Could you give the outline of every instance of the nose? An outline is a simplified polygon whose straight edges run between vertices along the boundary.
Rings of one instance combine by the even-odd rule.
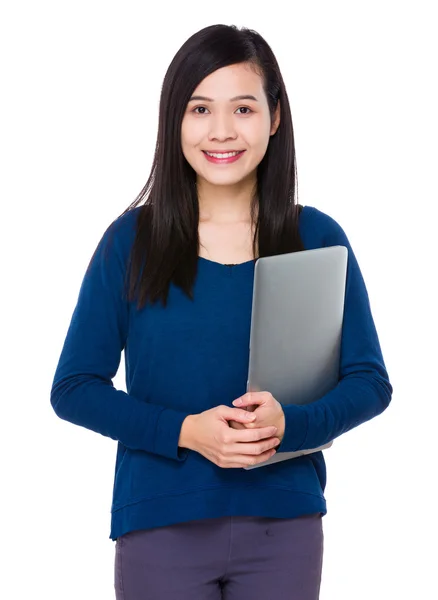
[[[232,115],[224,114],[217,114],[210,119],[210,123],[209,140],[212,141],[216,140],[221,142],[232,139],[236,139],[236,134],[233,117]]]

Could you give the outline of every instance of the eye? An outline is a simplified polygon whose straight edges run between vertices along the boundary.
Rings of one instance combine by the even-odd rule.
[[[240,107],[236,110],[240,110],[242,109],[246,111],[247,111],[249,112],[241,113],[242,114],[251,114],[249,113],[254,112],[248,107]]]
[[[193,112],[196,114],[205,114],[204,112],[200,113],[195,112],[199,109],[206,110],[207,110],[206,107],[200,106],[195,108],[194,107]]]
[[[206,107],[202,106],[197,106],[199,107],[195,107],[192,112],[194,112],[196,114],[205,114],[207,113],[203,111],[208,111],[208,109]],[[239,113],[241,114],[244,115],[247,115],[253,112],[249,107],[243,106],[244,107],[240,107],[237,109],[235,110],[243,110],[248,112]],[[200,110],[203,112],[196,112]]]

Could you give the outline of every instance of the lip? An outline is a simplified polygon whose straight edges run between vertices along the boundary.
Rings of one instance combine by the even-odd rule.
[[[203,152],[215,153],[220,154],[232,152],[242,152],[245,150],[237,149],[213,149],[211,150],[203,150]]]
[[[244,154],[245,150],[222,150],[220,151],[208,151],[214,153],[219,153],[238,152],[238,154],[234,156],[226,158],[221,158],[223,159],[213,157],[208,155],[206,151],[202,151],[206,159],[210,162],[216,164],[227,164],[232,163],[240,159],[240,157]]]

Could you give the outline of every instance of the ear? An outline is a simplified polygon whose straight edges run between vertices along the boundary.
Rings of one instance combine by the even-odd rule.
[[[277,104],[277,105],[275,110],[273,122],[271,128],[271,132],[270,134],[271,136],[275,134],[279,126],[280,122],[280,102],[278,99]]]

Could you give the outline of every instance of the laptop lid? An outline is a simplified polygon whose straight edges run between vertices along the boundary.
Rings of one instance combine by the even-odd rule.
[[[269,391],[282,404],[305,404],[317,400],[333,388],[338,382],[348,251],[345,246],[332,246],[258,259],[255,269],[250,342],[250,355],[247,391]],[[278,452],[269,460],[246,469],[255,468],[321,450],[332,446],[331,442],[320,448],[291,452]]]

